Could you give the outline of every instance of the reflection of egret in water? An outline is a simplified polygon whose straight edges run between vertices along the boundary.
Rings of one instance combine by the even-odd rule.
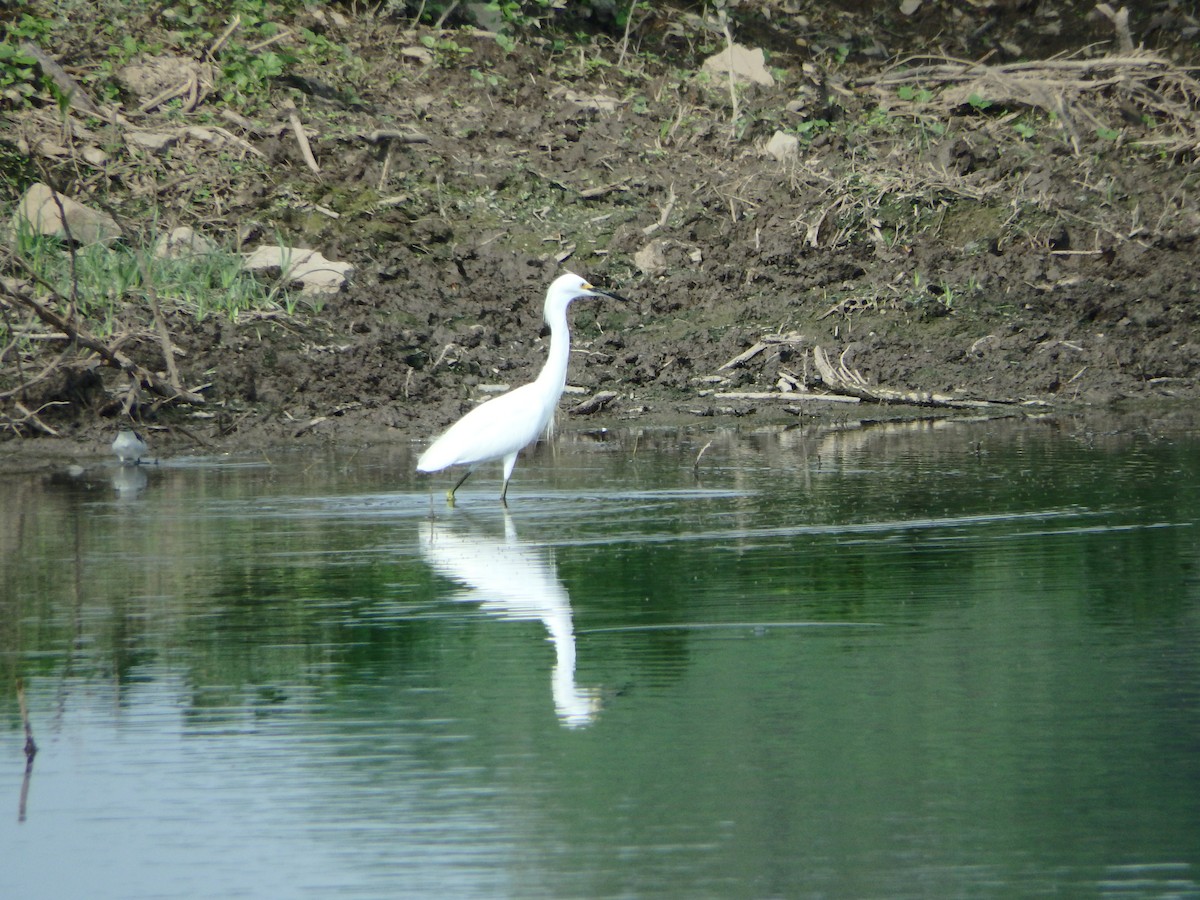
[[[598,691],[577,686],[575,681],[576,649],[572,614],[568,593],[557,577],[556,566],[548,550],[519,542],[510,516],[504,514],[505,538],[500,540],[474,532],[456,531],[444,523],[434,522],[421,530],[421,550],[427,562],[439,574],[467,586],[470,590],[456,598],[480,603],[484,610],[506,619],[519,620],[541,619],[557,652],[552,676],[552,690],[557,714],[562,724],[573,728],[588,725],[594,718],[600,707]]]

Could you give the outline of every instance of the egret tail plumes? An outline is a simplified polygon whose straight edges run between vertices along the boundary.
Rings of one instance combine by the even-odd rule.
[[[457,490],[479,464],[496,460],[503,462],[503,486],[500,499],[505,503],[508,484],[519,452],[537,441],[550,426],[565,384],[570,352],[570,337],[566,311],[573,300],[588,296],[605,296],[621,299],[617,295],[597,289],[578,275],[567,273],[553,281],[546,294],[544,317],[550,329],[550,346],[547,360],[536,380],[516,388],[473,409],[456,422],[423,453],[417,463],[417,472],[433,473],[455,466],[467,466],[467,471],[447,494],[451,505]]]

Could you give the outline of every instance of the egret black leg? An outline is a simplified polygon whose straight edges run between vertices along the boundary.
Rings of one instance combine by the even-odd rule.
[[[455,493],[468,478],[471,474],[472,470],[468,469],[465,474],[461,477],[453,487],[447,494],[447,501],[449,506],[454,506],[455,502]]]

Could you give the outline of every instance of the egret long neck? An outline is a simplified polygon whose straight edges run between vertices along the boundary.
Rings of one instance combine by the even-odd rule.
[[[547,360],[537,379],[538,383],[549,389],[553,389],[556,403],[565,386],[570,354],[570,338],[565,308],[553,311],[547,319],[551,334]]]

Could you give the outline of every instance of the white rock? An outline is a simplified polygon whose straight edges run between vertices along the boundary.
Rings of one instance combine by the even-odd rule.
[[[154,132],[126,132],[125,137],[128,144],[153,152],[160,152],[174,146],[178,141],[178,136],[174,134]]]
[[[750,48],[734,43],[703,62],[703,70],[724,76],[731,72],[735,79],[772,87],[776,82],[766,67],[764,51],[760,48]]]
[[[614,111],[621,105],[621,101],[616,97],[603,94],[586,94],[571,90],[566,90],[563,95],[565,100],[583,109],[608,113]]]
[[[633,260],[635,264],[644,275],[656,275],[665,273],[668,269],[665,250],[668,245],[664,240],[654,240],[633,255]]]
[[[401,48],[399,52],[401,56],[416,60],[424,65],[432,65],[434,61],[434,56],[429,50],[423,47],[415,46]]]
[[[798,158],[800,140],[797,136],[780,131],[776,131],[765,147],[766,152],[783,164]]]
[[[300,283],[304,294],[337,294],[354,270],[353,264],[330,261],[314,250],[291,248],[272,245],[258,247],[242,264],[247,271],[265,271],[277,269],[281,271],[281,279],[293,283]]]
[[[113,219],[105,213],[95,211],[61,194],[56,194],[44,183],[35,183],[26,191],[18,205],[13,217],[13,228],[29,228],[38,234],[65,237],[68,231],[74,241],[83,245],[101,242],[106,243],[116,240],[121,236],[121,229]]]
[[[210,87],[215,78],[216,70],[214,66],[188,57],[167,54],[160,56],[142,56],[117,70],[114,77],[123,88],[141,100],[148,100],[173,88],[181,87],[192,81],[205,88]]]
[[[169,258],[173,259],[206,255],[216,251],[216,246],[212,241],[189,226],[180,226],[157,238],[152,255],[156,258]]]
[[[686,269],[685,259],[698,267],[703,261],[703,254],[700,248],[669,239],[654,239],[633,255],[634,263],[645,275],[652,276],[665,274],[673,267]]]

